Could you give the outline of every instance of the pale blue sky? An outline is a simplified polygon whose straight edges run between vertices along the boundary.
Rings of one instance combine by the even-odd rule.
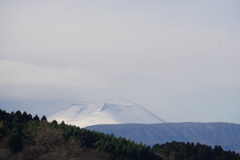
[[[50,114],[71,104],[114,97],[124,98],[136,102],[153,112],[166,121],[171,122],[195,121],[202,122],[219,121],[240,123],[240,28],[240,4],[239,0],[187,1],[161,1],[153,0],[145,1],[139,0],[103,1],[14,1],[0,0],[0,107],[8,111],[15,110],[25,110],[34,114]]]

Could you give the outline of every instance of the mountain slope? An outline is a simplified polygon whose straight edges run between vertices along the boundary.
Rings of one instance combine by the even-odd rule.
[[[137,104],[124,100],[115,99],[111,99],[111,100],[94,103],[84,103],[77,105],[73,105],[62,110],[48,117],[48,121],[56,120],[59,122],[63,121],[68,124],[77,125],[75,126],[83,127],[100,124],[114,124],[137,123],[147,124],[154,123],[161,123],[164,121],[163,120],[149,111]]]
[[[168,142],[176,141],[187,142],[192,142],[210,145],[211,146],[220,145],[226,150],[233,150],[240,153],[240,124],[224,123],[162,123],[160,124],[133,124],[111,125],[99,125],[87,127],[86,129],[97,131],[109,134],[113,133],[117,137],[124,137],[133,140],[138,143],[143,142],[144,144],[151,145],[158,143],[162,144]]]

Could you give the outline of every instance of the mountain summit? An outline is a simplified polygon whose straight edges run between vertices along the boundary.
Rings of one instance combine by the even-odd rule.
[[[147,110],[141,106],[129,101],[120,99],[109,99],[109,100],[97,102],[95,103],[84,103],[70,106],[48,117],[48,120],[53,121],[51,120],[56,120],[59,122],[63,121],[67,124],[70,124],[78,126],[82,128],[84,127],[101,124],[117,124],[138,123],[145,124],[160,123],[164,122],[163,120],[154,114]]]

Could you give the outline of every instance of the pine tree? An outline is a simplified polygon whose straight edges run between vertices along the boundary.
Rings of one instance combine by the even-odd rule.
[[[34,121],[38,121],[39,123],[40,120],[38,116],[39,115],[35,115],[33,119]]]
[[[47,121],[47,119],[45,115],[44,114],[42,118],[41,119],[41,123],[43,121]]]

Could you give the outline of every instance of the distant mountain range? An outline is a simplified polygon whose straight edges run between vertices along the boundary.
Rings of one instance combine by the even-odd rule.
[[[161,144],[163,143],[175,141],[186,142],[191,142],[204,144],[212,146],[221,145],[223,149],[227,150],[231,150],[240,153],[240,124],[226,123],[161,123],[159,124],[135,124],[103,125],[99,125],[87,127],[86,129],[97,131],[109,134],[113,133],[117,137],[124,137],[133,140],[138,143],[142,142],[143,144],[152,145],[157,143]]]
[[[119,124],[134,123],[145,124],[160,123],[165,122],[157,116],[141,106],[132,102],[126,100],[120,99],[109,99],[107,100],[98,102],[90,103],[85,103],[72,105],[48,117],[48,121],[56,120],[59,122],[63,121],[67,124],[70,124],[78,126],[82,128],[88,126],[100,124]]]
[[[189,142],[199,143],[213,146],[220,145],[226,150],[233,150],[240,153],[240,124],[222,123],[166,123],[159,117],[139,105],[129,101],[120,99],[107,99],[109,100],[91,103],[83,103],[75,105],[72,105],[48,117],[48,121],[57,120],[60,124],[63,120],[67,124],[75,125],[84,128],[109,134],[113,133],[116,137],[124,137],[133,140],[138,143],[141,142],[148,145],[152,145],[157,143],[161,144],[174,141]]]

